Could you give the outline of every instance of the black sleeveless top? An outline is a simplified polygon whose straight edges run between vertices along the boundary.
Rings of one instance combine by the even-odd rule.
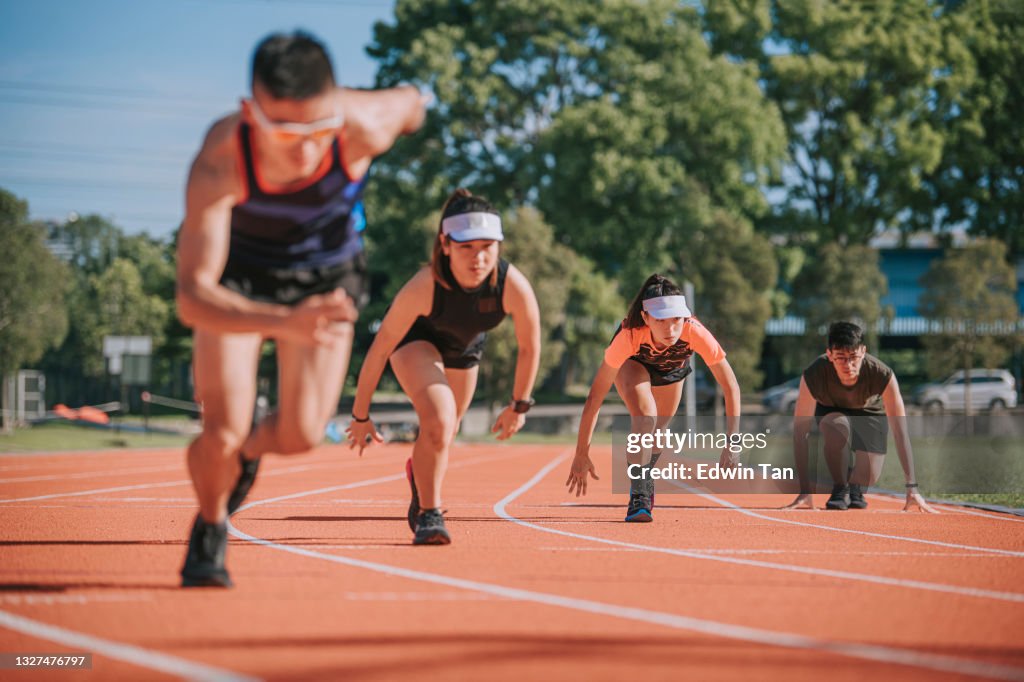
[[[284,269],[308,269],[336,265],[350,260],[363,251],[361,233],[365,226],[362,198],[367,176],[355,181],[350,178],[341,160],[341,146],[337,137],[332,144],[328,159],[308,183],[290,192],[276,193],[265,191],[260,185],[252,144],[252,132],[249,124],[241,123],[239,127],[239,140],[248,194],[246,199],[232,209],[229,263],[239,266]]]
[[[497,284],[492,286],[489,278],[480,287],[470,290],[463,289],[455,280],[446,264],[443,269],[443,275],[450,288],[446,289],[439,282],[434,282],[432,307],[429,315],[418,317],[398,347],[417,340],[428,341],[438,348],[446,362],[462,358],[471,362],[470,355],[478,361],[486,333],[498,325],[506,316],[502,301],[509,262],[499,258]]]
[[[805,369],[802,376],[809,391],[816,402],[824,406],[845,409],[861,410],[871,414],[886,414],[882,396],[893,375],[893,370],[871,354],[865,354],[857,381],[853,386],[843,385],[834,367],[825,354],[817,358]]]

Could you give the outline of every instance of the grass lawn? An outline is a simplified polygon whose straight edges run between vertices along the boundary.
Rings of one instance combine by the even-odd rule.
[[[16,429],[12,435],[0,435],[0,453],[39,452],[48,452],[74,450],[95,450],[125,448],[182,447],[188,443],[192,436],[155,433],[119,432],[112,430],[61,423],[47,423],[28,427]]]

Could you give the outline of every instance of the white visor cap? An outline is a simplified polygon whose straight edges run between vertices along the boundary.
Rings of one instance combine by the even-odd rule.
[[[677,295],[672,296],[666,296],[647,299],[643,301],[643,310],[656,319],[662,319],[678,317],[691,317],[692,314],[686,303],[685,296]]]
[[[465,242],[475,240],[486,240],[503,241],[503,234],[500,216],[485,212],[471,212],[452,216],[442,220],[442,233],[455,242]]]

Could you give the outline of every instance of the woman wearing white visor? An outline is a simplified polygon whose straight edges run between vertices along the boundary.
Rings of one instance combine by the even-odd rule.
[[[348,433],[351,446],[362,450],[372,441],[383,442],[370,417],[371,399],[389,358],[395,376],[413,404],[419,420],[419,431],[407,469],[413,498],[407,513],[415,544],[447,544],[451,541],[441,512],[441,487],[447,464],[448,453],[475,390],[486,333],[509,315],[513,318],[518,349],[513,392],[509,405],[499,414],[492,430],[503,440],[519,431],[533,402],[530,397],[538,369],[540,346],[540,319],[536,296],[523,273],[499,257],[499,243],[504,239],[500,217],[487,201],[460,188],[446,201],[430,263],[405,284],[394,299],[369,350],[361,370]]]
[[[694,351],[701,356],[724,391],[728,434],[737,432],[740,409],[740,392],[734,373],[725,357],[725,352],[714,337],[692,314],[680,289],[664,276],[654,274],[645,281],[605,353],[604,360],[594,379],[582,414],[575,456],[566,484],[570,493],[586,494],[588,475],[598,479],[588,452],[601,404],[614,383],[630,413],[633,433],[648,433],[667,424],[675,414],[681,400],[683,381],[691,371],[690,358]],[[625,521],[630,522],[651,522],[654,493],[652,480],[632,480],[629,504]],[[627,455],[627,465],[641,464],[642,453]],[[722,454],[722,464],[735,463],[734,457],[725,449]],[[648,467],[653,465],[660,453],[653,452]]]

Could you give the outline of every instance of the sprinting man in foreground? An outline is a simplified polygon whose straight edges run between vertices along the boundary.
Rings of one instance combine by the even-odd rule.
[[[191,168],[186,191],[186,215],[179,235],[177,304],[180,319],[194,331],[193,364],[196,400],[202,405],[203,432],[188,447],[188,463],[199,504],[181,577],[183,586],[232,586],[225,564],[226,517],[238,509],[253,484],[261,455],[305,453],[321,442],[327,421],[334,415],[347,369],[353,336],[353,323],[366,297],[362,196],[373,157],[387,151],[399,136],[417,130],[424,117],[424,98],[411,86],[374,92],[338,88],[326,49],[308,33],[270,35],[257,46],[252,61],[252,93],[236,112],[213,123]],[[253,428],[252,421],[261,346],[266,338],[275,340],[279,372],[277,410]]]

